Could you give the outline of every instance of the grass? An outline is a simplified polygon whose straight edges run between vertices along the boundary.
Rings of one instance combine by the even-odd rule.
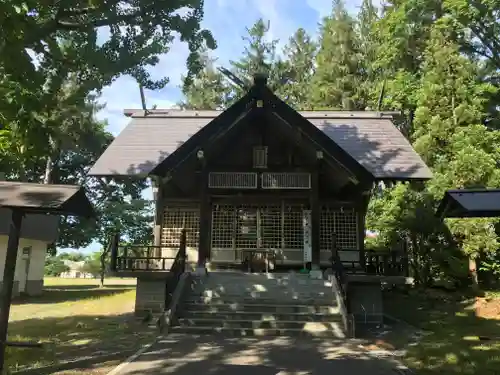
[[[496,375],[500,374],[500,309],[500,293],[488,293],[486,298],[477,301],[473,298],[461,295],[432,290],[425,291],[413,291],[406,293],[395,291],[389,292],[384,296],[385,312],[427,332],[417,343],[410,344],[407,337],[391,338],[396,349],[404,347],[407,351],[403,360],[408,367],[420,375],[446,375],[467,374]]]
[[[16,370],[60,363],[62,361],[117,352],[127,353],[136,349],[156,335],[155,331],[147,328],[145,324],[133,317],[135,297],[135,280],[107,279],[104,288],[99,288],[99,281],[90,279],[68,279],[46,278],[43,296],[21,298],[14,301],[11,310],[8,335],[10,341],[42,341],[44,345],[43,349],[31,348],[8,348],[6,360],[9,370]]]

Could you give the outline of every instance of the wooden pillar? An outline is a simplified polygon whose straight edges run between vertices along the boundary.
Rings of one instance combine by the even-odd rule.
[[[10,311],[16,266],[23,214],[22,210],[18,208],[13,208],[12,213],[8,240],[4,267],[2,291],[0,302],[0,374],[3,374],[4,365],[8,325]]]
[[[162,187],[158,181],[153,186],[155,205],[154,229],[154,246],[161,246],[161,240],[162,224],[164,211],[163,200]]]
[[[208,170],[204,162],[202,168],[200,175],[200,213],[199,238],[198,267],[203,267],[204,268],[209,257],[210,249],[211,211],[211,205],[208,187]]]
[[[357,232],[358,240],[358,245],[360,261],[360,265],[364,270],[366,261],[365,256],[365,249],[364,245],[366,226],[366,218],[367,208],[369,200],[369,196],[363,195],[362,198],[362,205],[357,205],[356,209],[357,219],[357,224],[358,234]]]
[[[319,170],[317,169],[312,172],[311,177],[311,193],[310,198],[311,220],[311,238],[312,264],[311,266],[312,270],[320,270],[320,219],[321,209],[319,199]]]

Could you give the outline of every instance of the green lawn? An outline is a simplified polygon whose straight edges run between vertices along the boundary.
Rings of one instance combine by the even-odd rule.
[[[99,288],[98,280],[47,278],[43,296],[22,298],[15,300],[11,309],[11,317],[9,323],[9,341],[41,341],[45,343],[43,349],[8,348],[7,360],[8,366],[11,370],[45,365],[84,356],[96,355],[120,351],[129,352],[150,341],[157,333],[147,328],[146,324],[133,318],[135,295],[135,280],[107,279],[104,288]]]
[[[476,310],[474,299],[454,294],[432,291],[419,292],[413,291],[408,294],[400,292],[388,292],[384,297],[385,310],[388,314],[405,321],[420,329],[429,332],[415,345],[401,345],[404,341],[401,337],[394,339],[394,346],[399,348],[406,346],[407,354],[404,359],[405,364],[418,374],[425,375],[456,375],[461,374],[496,375],[500,374],[500,297],[498,293],[490,293],[483,301],[485,308]]]

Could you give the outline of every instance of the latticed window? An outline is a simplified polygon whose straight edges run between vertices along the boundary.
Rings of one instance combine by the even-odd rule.
[[[288,205],[284,207],[283,218],[283,240],[285,249],[302,249],[304,245],[303,220],[303,207],[299,206]]]
[[[164,211],[162,229],[162,239],[161,237],[162,246],[170,248],[178,248],[180,245],[180,238],[182,229],[186,228],[186,246],[196,248],[198,247],[199,239],[199,209],[194,208],[172,207],[166,207]]]
[[[332,237],[335,233],[339,250],[358,250],[358,233],[357,212],[352,208],[325,207],[322,208],[320,219],[320,248],[324,251],[330,250],[332,246]]]
[[[212,248],[221,249],[229,249],[233,248],[233,237],[235,221],[235,208],[231,205],[214,205],[212,213]]]

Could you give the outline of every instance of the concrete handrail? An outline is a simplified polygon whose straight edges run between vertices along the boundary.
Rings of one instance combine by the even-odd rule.
[[[168,334],[168,331],[172,324],[175,318],[179,304],[180,304],[185,293],[186,288],[190,286],[191,282],[191,275],[189,272],[185,272],[180,275],[177,285],[172,295],[170,303],[168,307],[160,317],[158,323],[159,329],[161,334]]]
[[[339,306],[345,331],[348,336],[351,337],[353,336],[352,331],[350,326],[351,324],[349,316],[345,302],[344,296],[342,294],[342,290],[335,275],[329,275],[329,280],[332,284],[333,291],[336,299],[337,305]]]

